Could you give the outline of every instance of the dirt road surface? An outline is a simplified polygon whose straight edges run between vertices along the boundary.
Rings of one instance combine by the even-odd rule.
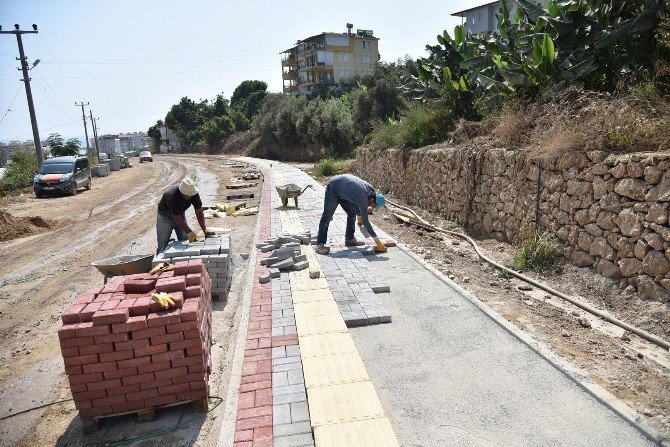
[[[223,164],[224,158],[199,156],[158,156],[153,163],[140,163],[133,158],[133,167],[112,173],[109,177],[94,179],[92,191],[79,191],[78,196],[38,199],[28,193],[9,200],[1,209],[18,217],[39,216],[45,219],[68,222],[63,227],[35,235],[0,243],[2,258],[0,265],[0,418],[51,401],[71,398],[64,372],[56,330],[60,325],[60,314],[80,293],[103,281],[102,275],[89,265],[92,261],[124,254],[151,253],[155,252],[155,229],[156,207],[165,188],[180,181],[183,176],[190,175],[196,180],[205,205],[225,201],[225,182],[239,171]],[[0,422],[0,445],[24,446],[47,445],[92,445],[151,433],[170,426],[191,409],[181,406],[164,412],[151,424],[138,424],[136,415],[104,420],[98,432],[82,437],[79,419],[71,401],[8,419]],[[208,220],[208,225],[231,228],[235,267],[234,281],[228,302],[214,302],[213,337],[213,373],[210,379],[211,394],[225,396],[235,329],[235,318],[247,267],[239,254],[249,251],[255,232],[256,216]],[[168,445],[207,445],[218,436],[215,410],[207,416],[195,414],[183,419],[194,419],[160,440]],[[187,217],[194,229],[198,226],[191,210]],[[251,199],[248,206],[256,204],[259,199]],[[260,185],[248,191],[260,190]]]

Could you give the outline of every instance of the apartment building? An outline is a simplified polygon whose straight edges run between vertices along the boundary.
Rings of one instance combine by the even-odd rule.
[[[453,13],[452,16],[461,18],[466,30],[473,34],[489,31],[493,31],[497,29],[497,20],[496,13],[502,12],[500,1],[493,1],[471,8]],[[512,15],[514,15],[516,10],[516,3],[510,0],[507,1]],[[539,0],[534,2],[546,8],[549,0]]]
[[[306,93],[318,88],[320,84],[326,80],[337,82],[348,77],[372,73],[374,65],[379,62],[378,37],[374,37],[372,30],[366,30],[358,29],[355,34],[352,32],[353,24],[347,24],[347,33],[341,33],[325,32],[296,42],[294,46],[282,52],[282,69],[283,89],[284,93]]]

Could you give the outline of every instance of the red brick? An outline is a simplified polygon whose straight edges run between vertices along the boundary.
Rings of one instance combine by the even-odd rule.
[[[142,339],[157,336],[163,335],[167,332],[165,326],[158,326],[156,327],[147,328],[142,330],[133,331],[132,336],[134,340]]]
[[[107,300],[106,302],[105,300],[99,310],[102,311],[112,310],[116,309],[118,305],[121,301],[119,300]]]
[[[184,337],[185,339],[189,339],[198,338],[198,340],[201,336],[200,331],[199,329],[195,329],[193,330],[183,331]]]
[[[252,441],[254,436],[254,434],[253,430],[246,430],[242,431],[237,431],[235,434],[234,438],[234,442],[248,441]]]
[[[134,376],[130,376],[122,378],[121,381],[123,385],[127,385],[144,382],[153,381],[154,379],[154,372],[149,372],[151,373],[139,374]],[[139,373],[139,368],[138,371]]]
[[[242,442],[235,442],[233,445],[233,447],[253,447],[253,442],[251,441],[244,441]]]
[[[168,293],[175,292],[184,292],[186,288],[186,284],[185,277],[181,276],[180,277],[166,278],[160,278],[157,282],[155,288],[157,293],[164,292]]]
[[[175,276],[183,276],[187,274],[188,272],[188,261],[180,261],[176,263],[175,264],[175,268],[173,271]]]
[[[115,343],[115,351],[121,351],[130,350],[149,346],[149,339],[141,339],[139,340],[131,340],[123,342],[119,342]]]
[[[77,304],[75,303],[66,309],[61,315],[62,322],[65,324],[69,324],[76,323],[80,322],[80,318],[79,313],[85,308],[87,304]]]
[[[162,353],[152,355],[151,358],[153,363],[157,363],[169,361],[177,359],[181,359],[184,358],[184,354],[182,350],[178,351],[170,351]]]
[[[186,288],[185,293],[185,298],[200,298],[201,294],[201,290],[202,290],[200,286],[190,286]]]
[[[87,304],[85,308],[79,313],[80,321],[84,322],[91,321],[93,314],[99,310],[102,305],[102,302],[94,302]]]
[[[127,279],[124,284],[124,291],[127,293],[146,293],[152,291],[156,283],[156,279]]]
[[[74,376],[68,376],[68,380],[71,386],[74,385],[91,383],[92,382],[98,382],[103,380],[103,375],[100,373],[94,373],[92,374],[82,374]]]
[[[98,358],[97,354],[92,354],[88,355],[80,355],[76,357],[67,357],[63,359],[65,366],[73,366],[89,364],[96,363],[98,362]]]
[[[106,344],[96,344],[88,346],[83,346],[79,348],[80,354],[84,355],[93,354],[110,353],[114,351],[113,343],[108,343]]]
[[[168,325],[177,324],[181,322],[180,315],[180,310],[176,309],[175,310],[163,311],[158,313],[152,314],[147,317],[147,322],[149,327],[154,327]]]
[[[176,276],[172,270],[170,271],[164,272],[160,274],[160,278],[171,278],[175,276]]]
[[[159,388],[172,385],[172,379],[168,378],[167,379],[157,380],[153,380],[148,382],[144,382],[140,383],[140,389],[145,390],[153,388],[159,389]]]
[[[115,333],[117,334],[111,333],[113,334],[99,336],[95,336],[95,343],[98,344],[113,343],[120,342],[124,342],[129,340],[129,333]]]
[[[112,293],[102,293],[98,295],[97,296],[95,301],[98,302],[106,302],[110,300],[113,295]]]
[[[140,384],[130,384],[132,385],[123,386],[116,388],[111,388],[107,390],[107,395],[111,397],[112,396],[123,395],[128,394],[135,393],[140,391]]]
[[[266,381],[261,381],[242,384],[241,384],[240,388],[240,392],[246,392],[255,391],[259,389],[271,388],[272,386],[272,381],[270,380],[264,380]]]
[[[120,396],[107,397],[99,399],[93,399],[93,407],[103,407],[122,404],[126,402],[125,395],[118,395]]]
[[[90,400],[75,400],[74,403],[76,409],[79,410],[84,410],[92,408],[92,401]]]
[[[156,336],[151,336],[151,345],[157,345],[176,342],[183,340],[183,333],[174,333],[172,334],[168,334]]]
[[[253,418],[265,416],[272,415],[272,406],[265,406],[263,407],[258,407],[243,409],[238,410],[237,417],[238,421],[242,419]]]
[[[148,389],[133,393],[125,397],[127,401],[144,401],[142,400],[153,398],[158,396],[158,388],[152,388]]]
[[[200,274],[199,277],[203,273],[204,267],[203,263],[201,259],[192,259],[188,261],[188,273],[191,274]]]
[[[177,402],[177,398],[173,395],[168,395],[164,396],[161,396],[149,399],[144,400],[145,407],[151,407],[165,405]]]
[[[94,326],[92,322],[83,322],[78,324],[76,328],[76,337],[86,337],[98,335],[106,335],[110,333],[110,325],[102,325]]]
[[[199,308],[198,303],[194,303],[193,301],[189,301],[187,300],[181,310],[181,321],[185,322],[186,321],[198,320],[198,314]]]
[[[86,383],[84,383],[74,384],[70,383],[70,387],[71,393],[82,392],[87,392],[87,388]]]
[[[147,328],[146,316],[132,316],[124,323],[117,323],[112,325],[112,332],[117,333],[137,331]]]
[[[298,339],[297,335],[293,334],[294,335],[290,335],[276,336],[272,337],[272,347],[284,346],[289,345],[298,345]]]
[[[67,376],[82,374],[83,370],[82,366],[77,365],[77,366],[64,367],[65,372]]]
[[[129,412],[142,409],[144,408],[144,401],[134,401],[132,402],[127,402],[122,404],[112,405],[113,413],[120,413]],[[126,396],[127,401],[129,396]]]
[[[168,378],[172,378],[188,374],[187,373],[187,367],[178,367],[176,368],[172,368],[167,370],[157,371],[154,373],[157,380]]]
[[[123,300],[117,305],[117,309],[128,309],[129,314],[130,316],[130,309],[134,307],[134,303],[136,302],[136,299],[129,299],[127,298]]]
[[[207,382],[204,380],[198,380],[200,381],[191,382],[189,383],[191,391],[192,390],[205,389],[207,386]]]
[[[188,321],[177,324],[173,324],[166,327],[168,333],[174,333],[187,331],[194,330],[198,329],[198,321]]]
[[[188,391],[177,394],[177,401],[192,401],[198,399],[205,398],[209,397],[206,389],[200,389],[198,390]]]
[[[172,382],[176,384],[180,383],[184,383],[194,381],[204,380],[205,379],[204,374],[203,372],[198,372],[194,373],[186,373],[182,375],[175,377],[172,378]]]
[[[100,294],[102,290],[104,287],[104,285],[99,285],[101,286],[94,286],[90,288],[86,291],[86,294],[92,294],[96,295]]]
[[[192,286],[200,286],[201,282],[201,275],[197,274],[188,274],[186,277],[186,283],[187,287]]]
[[[58,328],[58,336],[60,340],[74,338],[76,337],[76,333],[75,331],[77,324],[67,324],[69,325],[64,325]]]
[[[87,389],[90,391],[120,387],[122,383],[121,384],[121,379],[111,379],[109,380],[102,380],[98,382],[91,382],[87,384]]]
[[[143,357],[137,357],[126,360],[121,360],[117,362],[119,369],[131,368],[138,367],[151,363],[151,356],[145,356]]]
[[[174,351],[188,348],[193,347],[202,346],[202,342],[199,339],[194,338],[186,340],[180,341],[170,342],[170,350]]]
[[[267,380],[271,380],[271,373],[265,373],[261,374],[251,375],[242,376],[241,379],[241,384],[254,382]]]
[[[67,348],[61,348],[61,353],[63,357],[72,357],[77,356],[80,354],[79,349],[79,347],[69,347]]]
[[[97,362],[99,363],[87,364],[83,365],[83,369],[84,373],[91,373],[111,371],[116,370],[117,368],[116,362],[102,362],[104,363]],[[97,360],[97,355],[96,358]]]
[[[202,346],[196,346],[194,347],[188,347],[186,350],[188,356],[203,354],[205,352]]]
[[[116,379],[121,378],[133,376],[138,374],[138,369],[134,367],[126,368],[103,372],[104,378],[106,380]]]
[[[167,395],[187,392],[191,390],[188,383],[181,383],[177,384],[168,386],[159,387],[158,389],[159,395]]]
[[[197,364],[201,364],[203,360],[202,356],[189,356],[185,357],[176,359],[172,359],[172,366],[177,367]]]
[[[130,314],[134,316],[147,315],[150,311],[151,305],[153,301],[151,297],[143,296],[136,300],[132,309],[130,309]]]
[[[112,309],[114,310],[98,311],[93,314],[92,319],[94,325],[104,324],[125,323],[129,317],[128,309]]]
[[[265,389],[260,389],[256,391],[255,402],[255,406],[263,406],[272,405],[272,391],[269,387]]]
[[[263,416],[256,418],[250,418],[246,419],[238,420],[236,426],[236,430],[246,430],[258,428],[263,427],[272,427],[272,415]]]
[[[152,362],[148,364],[142,365],[138,367],[138,372],[141,374],[163,370],[171,368],[170,361],[165,361],[163,362]]]
[[[86,391],[82,392],[72,393],[73,398],[75,401],[84,400],[90,400],[102,398],[107,397],[106,390],[102,389],[103,390],[91,391]]]
[[[144,348],[138,348],[134,350],[135,356],[139,357],[148,356],[155,354],[163,353],[168,350],[168,344],[161,344],[161,345],[142,347]]]
[[[99,354],[100,360],[104,362],[109,361],[114,361],[125,360],[130,359],[134,357],[134,353],[131,351],[120,351],[122,352],[117,352],[103,353]]]

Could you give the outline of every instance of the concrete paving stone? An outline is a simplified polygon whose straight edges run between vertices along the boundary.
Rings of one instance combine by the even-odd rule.
[[[361,311],[362,312],[343,312],[342,316],[344,320],[347,327],[356,327],[369,325],[369,320],[365,313]]]
[[[309,275],[311,279],[315,279],[320,277],[321,273],[319,270],[311,269],[310,268]]]
[[[281,318],[273,319],[272,324],[273,327],[278,326],[276,327],[283,326],[292,326],[296,325],[296,322],[294,317],[283,317]]]
[[[376,284],[374,285],[370,285],[370,288],[376,293],[390,293],[390,285],[386,284]]]
[[[294,264],[293,258],[288,258],[280,261],[272,265],[276,268],[282,270],[283,270],[291,268]]]
[[[368,321],[368,325],[371,325],[380,324],[380,318],[379,313],[375,310],[364,310],[364,312],[366,316]]]
[[[218,255],[220,252],[220,247],[216,246],[206,246],[201,249],[201,254],[204,255]]]
[[[272,381],[273,395],[274,393],[274,389],[289,386],[288,376],[288,372],[284,371],[278,372],[272,372]]]
[[[299,367],[301,363],[301,358],[298,354],[298,356],[283,357],[279,357],[275,359],[273,359],[273,365],[280,366],[278,365],[293,364],[298,364]]]
[[[275,268],[270,268],[272,269],[269,269],[270,276],[273,278],[278,278],[281,276],[280,273],[279,269]]]
[[[293,259],[295,263],[303,262],[307,261],[307,256],[305,255],[297,255],[299,256],[294,256]]]
[[[288,385],[288,374],[286,380],[287,385],[279,386],[274,386],[273,382],[273,397],[288,394],[293,394],[301,392],[304,392],[305,388],[304,384]]]
[[[361,305],[357,303],[355,304],[350,304],[349,307],[350,311],[356,313],[363,312],[363,309]]]
[[[298,345],[287,345],[289,346],[285,346],[285,350],[286,354],[287,357],[300,356],[300,346]]]
[[[273,246],[275,245],[264,245],[260,247],[261,252],[263,253],[267,253],[273,251],[275,247]]]
[[[385,416],[384,412],[372,382],[367,381],[336,385],[308,388],[307,390],[310,419],[313,427],[331,424],[378,418]]]
[[[304,386],[305,381],[303,371],[299,370],[292,370],[290,371],[286,371],[286,372],[288,376],[288,385],[296,385],[300,384]]]
[[[294,393],[287,394],[273,395],[273,405],[292,404],[292,403],[307,402],[307,395],[305,391],[304,387],[302,387],[302,391]]]
[[[309,416],[308,403],[305,399],[305,401],[301,401],[292,403],[290,403],[291,413],[291,420],[293,423],[297,422],[306,421],[310,421]]]
[[[297,327],[295,326],[284,326],[284,334],[282,335],[292,335],[297,334]]]
[[[314,445],[313,437],[311,433],[307,434],[302,434],[291,436],[275,437],[273,441],[273,447],[313,447]]]
[[[338,315],[317,315],[307,319],[296,319],[296,325],[299,337],[308,335],[335,332],[346,332],[347,329],[341,316],[338,311]]]
[[[278,262],[278,258],[276,257],[267,257],[269,258],[261,259],[260,264],[264,266],[271,266],[277,263]]]
[[[301,262],[296,262],[292,267],[294,271],[299,271],[307,269],[309,266],[309,262],[307,261],[303,261]]]
[[[284,358],[287,356],[286,347],[284,346],[280,346],[276,347],[272,347],[272,357],[273,359],[278,358]]]
[[[337,424],[325,425],[314,428],[314,437],[316,445],[326,447],[375,447],[379,446],[390,447],[399,447],[400,445],[393,430],[392,425],[387,417]]]
[[[296,321],[300,319],[309,319],[317,316],[334,315],[339,315],[339,310],[334,300],[329,300],[325,301],[316,301],[305,303],[294,303],[294,309]]]
[[[289,335],[285,333],[284,328],[286,327],[282,326],[278,326],[280,327],[272,327],[271,334],[273,337],[278,336]]]
[[[282,405],[273,405],[273,425],[290,424],[291,422],[291,409],[290,404],[284,404]]]
[[[269,274],[267,275],[265,275],[259,276],[259,283],[263,284],[271,281],[271,278]]]
[[[311,357],[303,359],[303,372],[305,385],[308,389],[314,387],[327,386],[347,383],[360,382],[369,380],[369,376],[361,359],[357,352],[352,353],[328,355],[316,357]]]
[[[304,422],[299,422],[287,424],[275,424],[273,428],[273,435],[276,437],[280,437],[291,436],[295,435],[308,434],[311,436],[312,432],[312,428],[309,422],[303,421]]]
[[[386,309],[381,310],[381,308],[378,312],[380,319],[380,324],[389,323],[393,322],[392,321],[392,317],[390,311]]]

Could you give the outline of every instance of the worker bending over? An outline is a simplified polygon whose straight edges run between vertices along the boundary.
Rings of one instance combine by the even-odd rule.
[[[198,240],[197,236],[189,226],[186,220],[185,212],[191,205],[194,207],[197,220],[205,235],[205,237],[214,235],[215,233],[207,230],[201,199],[195,186],[195,182],[190,177],[185,177],[179,185],[174,185],[167,188],[158,205],[158,209],[156,226],[157,240],[157,254],[163,251],[169,242],[173,229],[175,232],[178,240],[188,240],[194,242]]]
[[[323,212],[319,226],[316,252],[320,254],[328,254],[330,249],[326,247],[328,226],[339,204],[347,214],[347,222],[345,236],[345,246],[362,246],[365,242],[357,241],[354,234],[355,228],[356,216],[359,215],[358,222],[359,228],[366,237],[373,237],[376,243],[376,252],[385,252],[386,248],[377,236],[368,218],[368,214],[373,214],[373,210],[378,210],[386,203],[383,194],[376,194],[373,187],[365,181],[353,175],[347,174],[341,174],[333,177],[326,187]]]

